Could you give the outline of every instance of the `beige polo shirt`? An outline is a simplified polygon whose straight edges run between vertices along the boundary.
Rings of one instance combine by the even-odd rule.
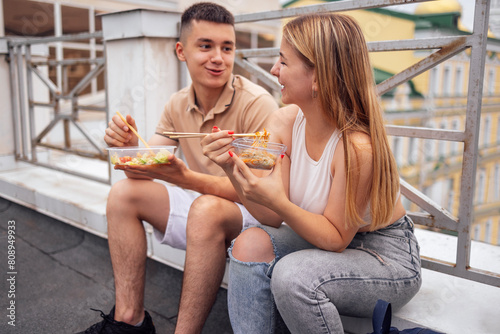
[[[223,130],[233,130],[237,133],[248,133],[259,131],[263,129],[270,114],[278,108],[276,101],[265,89],[238,75],[232,75],[222,93],[214,108],[204,116],[195,103],[195,93],[192,85],[181,90],[173,95],[165,107],[156,129],[157,134],[161,134],[166,131],[211,133],[214,125]],[[182,139],[177,139],[189,168],[197,172],[207,173],[213,175],[225,175],[222,169],[203,154],[200,143],[201,139],[196,138]]]

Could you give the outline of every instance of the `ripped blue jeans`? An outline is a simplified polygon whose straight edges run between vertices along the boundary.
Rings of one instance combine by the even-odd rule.
[[[340,315],[360,317],[371,317],[377,299],[383,299],[391,303],[395,310],[406,304],[418,291],[421,285],[421,275],[419,247],[413,232],[413,223],[409,217],[404,216],[393,224],[376,232],[357,233],[347,249],[340,253],[321,250],[310,244],[299,236],[287,225],[276,228],[265,226],[257,226],[269,234],[274,248],[275,259],[269,263],[241,262],[232,256],[232,245],[229,250],[230,260],[228,294],[228,306],[230,318],[234,333],[259,334],[287,331],[282,325],[284,321],[290,333],[344,333]]]

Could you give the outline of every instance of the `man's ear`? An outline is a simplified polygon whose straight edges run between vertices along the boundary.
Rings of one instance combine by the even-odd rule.
[[[183,42],[179,42],[181,41],[177,42],[175,47],[177,56],[180,61],[186,61],[184,53],[184,47],[182,43]]]

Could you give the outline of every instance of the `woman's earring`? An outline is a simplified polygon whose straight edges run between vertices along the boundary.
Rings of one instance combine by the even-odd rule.
[[[317,91],[316,90],[312,90],[312,98],[316,98],[317,96]]]

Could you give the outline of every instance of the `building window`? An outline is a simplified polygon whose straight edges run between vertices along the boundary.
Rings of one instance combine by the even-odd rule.
[[[425,139],[424,142],[425,151],[424,149],[426,159],[427,161],[431,161],[434,157],[434,142],[431,140]]]
[[[429,93],[431,97],[434,97],[438,95],[439,79],[439,68],[437,67],[433,67],[430,73],[430,78]]]
[[[500,226],[498,226],[499,224],[497,223],[497,245],[500,245]]]
[[[451,144],[451,151],[452,155],[456,155],[458,152],[458,147],[459,143],[455,141],[454,140]],[[459,122],[461,122],[457,119],[453,119],[451,123],[452,130],[458,130],[459,126]]]
[[[403,161],[402,160],[402,138],[400,137],[394,137],[393,148],[394,146],[394,150],[393,152],[396,162],[398,165],[402,165]]]
[[[440,158],[444,158],[446,155],[446,141],[442,140],[440,140],[438,146],[438,153]],[[439,128],[443,130],[446,129],[446,122],[444,121],[442,121]]]
[[[497,124],[496,139],[497,144],[500,144],[500,115],[497,120]]]
[[[486,172],[484,169],[480,169],[478,172],[476,201],[479,205],[480,204],[485,202],[486,179]]]
[[[459,66],[456,67],[455,71],[454,94],[457,96],[462,96],[463,92],[463,67],[459,65]]]
[[[485,234],[484,241],[488,243],[491,243],[492,241],[492,237],[491,233],[492,227],[492,222],[489,218],[485,225]]]
[[[481,228],[480,224],[476,224],[474,227],[474,229],[472,239],[476,240],[480,240],[480,234]]]
[[[484,122],[483,125],[484,127],[482,131],[483,133],[483,147],[485,147],[489,146],[489,140],[491,132],[491,119],[489,115],[484,118]]]
[[[488,71],[487,94],[490,95],[494,95],[495,91],[495,83],[496,85],[495,78],[495,69],[493,68]]]
[[[453,213],[454,198],[454,179],[452,178],[451,177],[448,181],[448,211],[451,213]]]
[[[494,174],[493,191],[493,195],[495,200],[500,200],[500,164],[498,163],[496,164],[495,165]]]
[[[412,137],[410,138],[409,139],[408,161],[410,165],[411,163],[412,165],[417,163],[418,155],[418,138]]]
[[[445,202],[447,198],[445,196],[446,184],[446,180],[442,179],[444,180],[436,180],[430,188],[430,198],[443,207],[445,208],[446,204]]]
[[[451,96],[451,88],[452,84],[451,79],[451,67],[448,65],[444,67],[443,74],[443,95],[446,96]]]
[[[430,161],[434,159],[435,153],[435,141],[430,139],[424,139],[424,150],[426,161]],[[428,128],[435,128],[435,124],[434,121],[430,121],[426,124]]]

